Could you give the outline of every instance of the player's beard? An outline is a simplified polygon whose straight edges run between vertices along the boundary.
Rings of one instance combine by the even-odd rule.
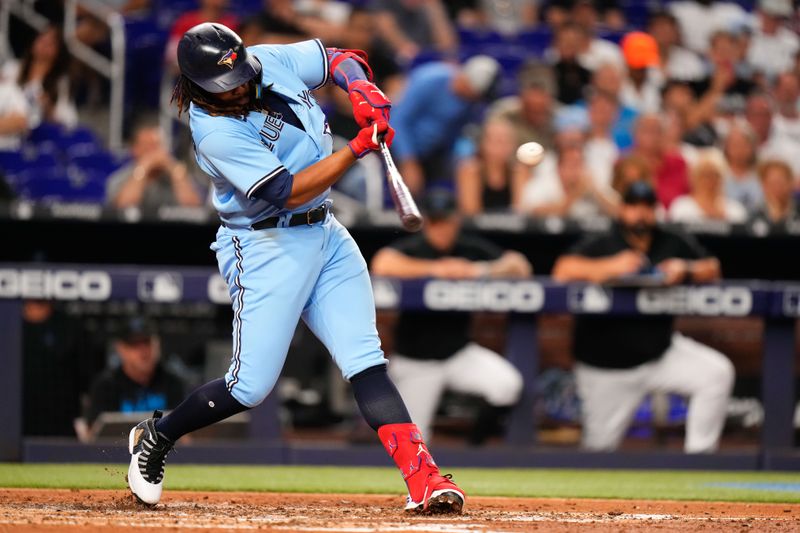
[[[256,84],[260,82],[255,79],[248,81],[248,90],[241,97],[231,101],[222,101],[217,99],[210,105],[202,106],[213,116],[229,116],[244,117],[251,111],[256,111],[261,109],[261,101],[258,95]]]
[[[656,225],[653,223],[641,220],[643,221],[637,221],[631,224],[622,224],[623,231],[628,234],[634,237],[639,238],[649,237],[654,232]]]

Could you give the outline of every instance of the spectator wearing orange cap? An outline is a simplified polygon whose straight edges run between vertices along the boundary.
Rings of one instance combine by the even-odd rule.
[[[626,34],[621,43],[623,55],[628,69],[628,77],[623,83],[620,94],[621,102],[641,113],[659,112],[661,101],[661,87],[663,83],[663,79],[658,68],[660,64],[658,45],[653,37],[643,32],[634,31]]]

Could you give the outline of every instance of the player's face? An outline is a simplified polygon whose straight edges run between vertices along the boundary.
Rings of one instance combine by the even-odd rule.
[[[221,93],[217,93],[216,96],[220,101],[227,105],[246,105],[250,98],[250,91],[249,82],[246,82],[238,87]]]
[[[133,339],[129,341],[121,341],[117,342],[115,348],[120,358],[123,370],[130,375],[140,376],[152,374],[159,360],[159,346],[158,339],[154,337],[146,337],[141,339]]]
[[[426,218],[424,229],[426,238],[433,248],[442,251],[449,251],[453,246],[458,236],[461,226],[461,218],[457,213],[442,219],[436,219]]]
[[[642,202],[632,204],[623,203],[620,208],[619,213],[620,222],[624,228],[634,234],[641,235],[646,234],[652,231],[656,224],[655,206]]]

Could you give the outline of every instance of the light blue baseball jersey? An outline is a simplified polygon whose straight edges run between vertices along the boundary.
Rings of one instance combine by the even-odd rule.
[[[321,204],[328,197],[328,190],[307,203],[292,210],[280,208],[253,196],[257,190],[284,170],[294,174],[330,155],[332,151],[332,137],[325,115],[310,92],[326,84],[329,77],[327,51],[318,39],[287,45],[259,45],[246,48],[262,63],[262,87],[283,97],[303,125],[304,131],[276,117],[263,112],[250,112],[244,119],[211,115],[192,103],[189,112],[189,120],[198,164],[211,178],[213,186],[213,204],[223,222],[232,227],[248,227],[253,223],[268,217],[306,211]]]

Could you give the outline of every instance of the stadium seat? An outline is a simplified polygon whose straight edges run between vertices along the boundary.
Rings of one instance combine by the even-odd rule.
[[[22,198],[30,200],[59,199],[62,196],[64,191],[71,188],[67,174],[63,167],[52,167],[50,168],[29,168],[20,174],[17,187],[17,192]]]
[[[69,160],[70,166],[73,166],[84,171],[90,172],[104,176],[104,179],[121,167],[125,161],[120,159],[105,151],[98,151],[79,155],[77,155]]]
[[[185,12],[198,9],[198,0],[155,0],[153,3],[152,12],[156,14],[156,24],[163,30],[168,31],[179,16]]]
[[[27,140],[35,144],[47,141],[57,141],[62,138],[64,131],[61,125],[47,122],[43,122],[38,126],[30,131]]]
[[[435,50],[427,50],[421,50],[414,58],[411,62],[408,68],[411,70],[417,67],[426,63],[442,60],[442,54]]]
[[[537,56],[542,56],[544,52],[551,44],[553,37],[552,31],[546,27],[542,27],[526,31],[520,33],[517,39],[517,42],[522,45],[531,53]]]
[[[509,41],[501,34],[495,31],[490,30],[467,28],[459,28],[458,31],[459,40],[462,45],[470,47],[503,44]]]
[[[22,151],[0,151],[0,169],[6,175],[16,174],[24,170],[28,166],[29,162],[23,156]]]
[[[230,0],[230,9],[240,17],[240,19],[258,12],[262,10],[264,4],[263,0]]]
[[[160,28],[155,20],[147,19],[133,19],[126,22],[126,28],[128,47],[126,51],[126,89],[126,111],[131,112],[137,103],[143,103],[153,108],[157,108],[159,101],[160,85],[163,68],[164,51],[168,37],[168,30]]]
[[[601,30],[597,33],[597,37],[604,40],[610,41],[616,44],[620,43],[626,32],[624,31]]]

